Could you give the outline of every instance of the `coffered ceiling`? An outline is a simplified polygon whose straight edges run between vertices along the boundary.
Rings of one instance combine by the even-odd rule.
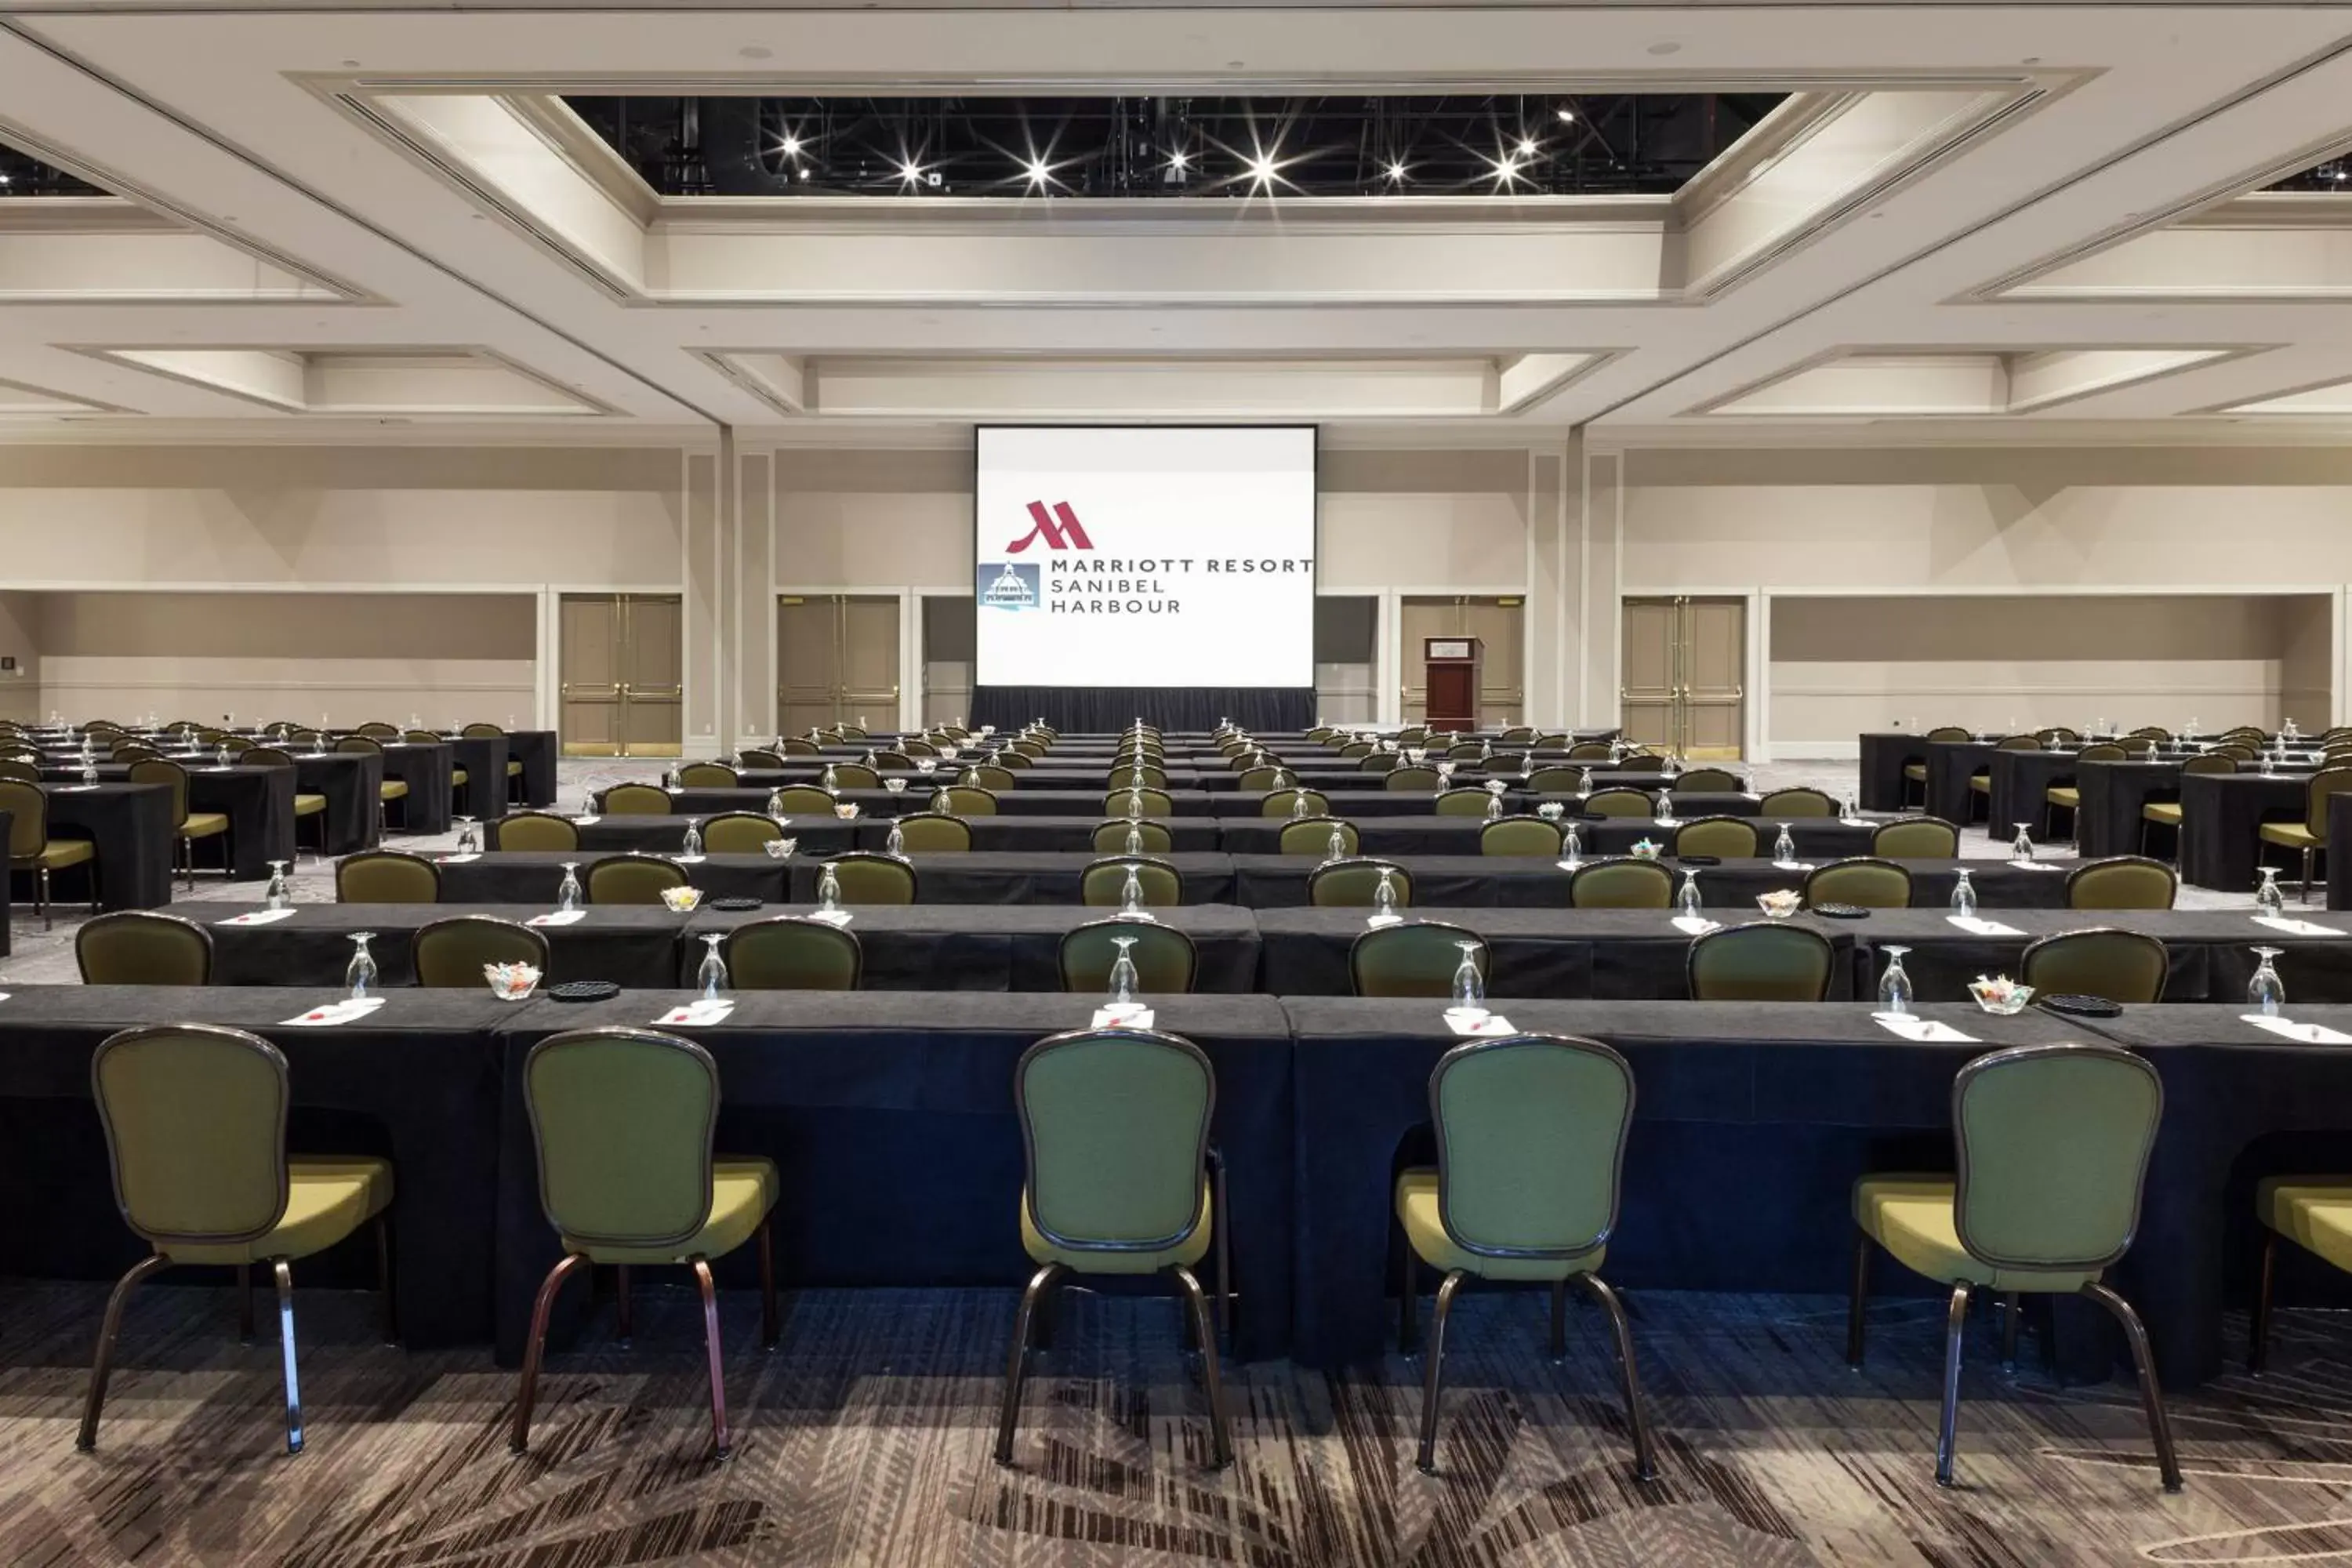
[[[2262,192],[2352,147],[2352,9],[2331,5],[1215,5],[880,4],[684,10],[521,4],[472,12],[387,4],[231,7],[160,0],[0,0],[0,141],[109,195],[0,196],[0,433],[121,438],[539,430],[637,440],[724,426],[756,442],[898,439],[992,418],[1307,417],[1356,431],[1524,443],[1580,425],[1611,441],[2329,438],[2352,425],[2352,191]],[[1745,139],[1670,195],[1304,196],[1239,179],[1229,197],[663,196],[573,114],[563,98],[1532,94],[1786,94]]]

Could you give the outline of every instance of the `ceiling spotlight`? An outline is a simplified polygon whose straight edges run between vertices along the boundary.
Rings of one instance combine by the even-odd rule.
[[[1390,163],[1386,170],[1387,178],[1392,182],[1403,182],[1408,176],[1408,165],[1400,160]]]
[[[1493,176],[1496,184],[1501,185],[1516,184],[1520,172],[1520,165],[1517,157],[1507,155],[1492,162]]]
[[[1556,110],[1558,120],[1564,124],[1573,122],[1576,117],[1574,111],[1570,109],[1563,107]]]
[[[1033,156],[1025,163],[1024,170],[1029,184],[1042,188],[1052,182],[1052,167],[1041,158]]]
[[[1260,153],[1247,162],[1247,170],[1254,183],[1261,186],[1270,186],[1276,178],[1279,166],[1275,158],[1269,153]]]
[[[903,183],[912,184],[919,183],[923,179],[924,171],[917,162],[908,159],[901,162],[898,166],[898,173]]]
[[[1523,136],[1517,143],[1517,152],[1518,157],[1532,160],[1539,154],[1539,144],[1531,137]]]
[[[1176,171],[1184,171],[1190,168],[1189,153],[1183,150],[1179,149],[1171,153],[1168,161],[1168,167]]]
[[[797,158],[802,153],[803,144],[796,135],[788,132],[782,137],[779,149],[782,155],[789,158]]]

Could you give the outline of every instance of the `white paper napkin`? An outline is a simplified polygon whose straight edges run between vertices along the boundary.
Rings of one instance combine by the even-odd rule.
[[[698,999],[694,1002],[676,1007],[653,1021],[656,1026],[712,1026],[723,1021],[733,1010],[735,1004],[732,998]]]
[[[1809,872],[1816,868],[1815,864],[1798,861],[1788,861],[1775,860],[1771,863],[1775,868],[1780,869],[1804,872]]]
[[[1116,913],[1112,918],[1116,921],[1129,923],[1160,923],[1158,917],[1148,912],[1124,913]]]
[[[49,786],[49,793],[79,793],[94,790],[100,786],[95,784],[71,784]]]
[[[474,861],[482,858],[480,852],[469,852],[459,854],[453,854],[437,858],[437,864],[460,864]]]
[[[838,927],[845,927],[854,918],[853,912],[845,909],[832,911],[818,910],[812,913],[808,918],[835,925]]]
[[[1091,1026],[1097,1028],[1125,1028],[1150,1029],[1155,1026],[1155,1009],[1137,1004],[1108,1005],[1098,1008],[1093,1014]]]
[[[361,998],[346,998],[280,1022],[286,1026],[331,1026],[351,1023],[367,1016],[383,1005],[387,999],[379,995]]]
[[[1969,933],[1981,936],[2021,936],[2026,934],[2021,930],[1997,921],[1976,917],[1956,916],[1947,916],[1948,923]]]
[[[2258,1014],[2241,1016],[2241,1021],[2298,1043],[2337,1045],[2352,1045],[2352,1036],[2323,1026],[2296,1022],[2282,1016],[2267,1016]]]
[[[2272,917],[2256,916],[2253,922],[2288,934],[2306,936],[2339,936],[2347,934],[2333,928],[2292,917]]]
[[[1923,1018],[1913,1015],[1895,1015],[1874,1011],[1871,1016],[1873,1020],[1889,1032],[1907,1040],[1935,1043],[1977,1043],[1975,1038],[1940,1021]]]
[[[1704,934],[1721,929],[1719,922],[1702,917],[1675,916],[1671,922],[1675,928],[1693,936]]]
[[[2050,872],[2063,871],[2066,868],[2053,862],[2035,860],[2031,861],[2011,859],[2005,863],[2011,868],[2021,869]]]
[[[257,926],[291,918],[295,911],[292,908],[247,912],[215,922],[221,926]]]
[[[1367,917],[1367,929],[1377,929],[1402,923],[1402,917],[1394,915],[1374,915]]]
[[[575,825],[583,826],[593,824],[601,819],[599,815],[592,813],[575,816],[572,819]]]
[[[1479,1009],[1464,1012],[1449,1007],[1444,1016],[1449,1028],[1458,1036],[1468,1037],[1508,1036],[1517,1032],[1509,1020],[1501,1015]]]
[[[530,926],[541,927],[566,926],[577,922],[584,918],[585,910],[576,910],[565,911],[553,911],[532,917],[524,923]]]
[[[1869,826],[1874,825],[1868,819],[1848,816],[1839,818],[1842,825],[1856,827]]]

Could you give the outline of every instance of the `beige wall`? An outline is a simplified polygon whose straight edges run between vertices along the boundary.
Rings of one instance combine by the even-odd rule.
[[[0,654],[17,660],[15,673],[0,672],[0,717],[23,721],[36,721],[47,710],[41,707],[40,686],[41,661],[37,630],[37,605],[33,595],[19,592],[0,591]]]

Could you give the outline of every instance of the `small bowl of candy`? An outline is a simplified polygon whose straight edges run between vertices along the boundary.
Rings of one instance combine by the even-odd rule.
[[[541,971],[532,964],[514,963],[494,963],[482,965],[485,978],[494,996],[500,1001],[518,1002],[530,999],[541,978]]]
[[[769,858],[779,860],[788,858],[797,847],[797,838],[789,837],[766,840],[762,848]]]
[[[702,890],[697,887],[666,887],[660,890],[663,902],[672,912],[689,913],[697,908],[702,899]]]
[[[1537,808],[1538,816],[1548,820],[1558,821],[1565,815],[1565,803],[1556,801],[1541,803]]]
[[[1660,844],[1644,838],[1635,843],[1632,847],[1631,852],[1634,858],[1654,860],[1660,858],[1663,847]]]
[[[1969,984],[1969,992],[1983,1012],[1998,1016],[2011,1016],[2021,1013],[2031,1002],[2035,993],[2034,988],[2013,981],[2005,975],[1990,977],[1980,975]]]
[[[855,803],[836,803],[834,807],[836,817],[843,820],[856,819],[860,814],[860,806]]]
[[[1801,893],[1790,889],[1776,889],[1758,895],[1756,901],[1767,917],[1773,919],[1784,919],[1797,912],[1803,901]]]

